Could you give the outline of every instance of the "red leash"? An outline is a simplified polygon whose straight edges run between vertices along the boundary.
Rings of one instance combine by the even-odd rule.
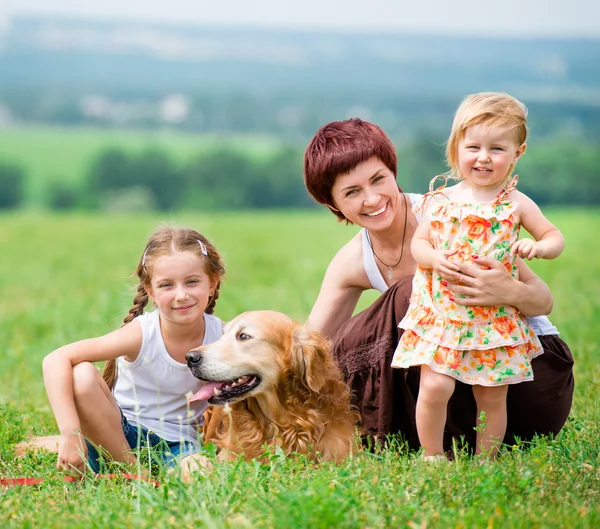
[[[0,479],[0,486],[12,487],[19,486],[36,485],[46,481],[45,478],[36,478],[23,477],[19,478],[4,478]],[[95,476],[95,479],[114,479],[119,478],[129,480],[144,481],[156,487],[160,486],[159,482],[150,478],[134,474],[101,474]],[[83,480],[85,476],[81,475],[80,477],[68,476],[63,476],[63,482],[75,482]]]

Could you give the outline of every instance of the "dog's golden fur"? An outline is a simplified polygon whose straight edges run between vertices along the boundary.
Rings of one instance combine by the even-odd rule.
[[[258,458],[265,453],[265,444],[269,447],[279,446],[285,454],[305,454],[314,460],[331,460],[338,461],[351,454],[354,444],[354,435],[359,416],[351,407],[349,391],[331,357],[328,343],[320,333],[311,332],[280,313],[269,311],[257,311],[241,314],[225,327],[224,335],[219,341],[196,349],[197,356],[192,358],[198,364],[189,363],[191,371],[201,379],[213,381],[236,380],[251,375],[261,382],[243,395],[230,397],[227,403],[219,402],[219,396],[211,398],[209,402],[226,405],[208,408],[203,441],[215,444],[224,458],[236,457],[241,454],[248,459]]]

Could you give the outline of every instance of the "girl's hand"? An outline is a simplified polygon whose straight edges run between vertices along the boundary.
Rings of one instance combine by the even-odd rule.
[[[522,258],[530,260],[536,257],[543,257],[541,250],[538,244],[532,239],[525,238],[519,240],[513,244],[510,251],[511,255],[517,255]]]
[[[434,271],[439,274],[441,278],[447,281],[454,281],[457,279],[457,275],[460,270],[459,265],[452,262],[447,258],[456,254],[457,250],[452,251],[434,250],[431,264]]]
[[[85,468],[87,460],[87,446],[82,435],[79,432],[66,435],[61,435],[58,454],[57,469],[69,472],[83,472]]]

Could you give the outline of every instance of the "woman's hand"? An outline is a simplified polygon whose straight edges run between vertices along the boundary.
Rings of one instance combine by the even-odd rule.
[[[464,298],[456,296],[454,300],[457,304],[473,306],[486,306],[509,305],[518,309],[525,317],[529,317],[549,314],[552,309],[553,299],[550,291],[546,284],[537,277],[522,260],[518,260],[520,280],[515,279],[500,262],[494,259],[474,255],[472,264],[463,263],[459,265],[459,274],[447,281],[447,288],[453,292],[465,296]]]
[[[83,437],[80,433],[75,432],[67,435],[61,435],[59,444],[57,469],[69,472],[83,472],[87,461],[87,446]]]
[[[518,281],[512,277],[500,262],[492,258],[473,256],[474,264],[463,263],[457,266],[458,274],[454,273],[451,278],[447,280],[449,290],[457,294],[462,294],[465,298],[455,297],[455,302],[462,305],[490,306],[497,305],[510,305],[512,300],[510,293],[514,290]]]

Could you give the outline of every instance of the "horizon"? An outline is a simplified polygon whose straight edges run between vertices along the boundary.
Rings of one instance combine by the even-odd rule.
[[[501,39],[511,38],[526,39],[550,38],[600,40],[600,4],[589,0],[574,0],[567,5],[557,0],[546,2],[542,9],[530,3],[517,0],[506,0],[500,8],[489,13],[473,0],[456,0],[450,5],[443,0],[433,0],[419,5],[403,6],[389,0],[372,0],[368,7],[360,0],[348,0],[340,12],[337,2],[326,0],[304,0],[301,5],[295,2],[283,4],[274,0],[256,0],[250,5],[241,0],[229,0],[216,4],[173,0],[167,4],[156,0],[122,2],[118,0],[106,0],[101,4],[89,1],[75,2],[59,0],[12,0],[15,5],[0,7],[0,23],[8,28],[12,20],[20,18],[64,18],[89,21],[197,27],[229,28],[259,30],[279,30],[299,32],[333,32],[337,34],[370,34],[377,33],[413,36],[428,36]]]
[[[502,41],[550,41],[555,40],[596,42],[600,41],[600,32],[596,35],[586,35],[565,33],[551,34],[544,33],[527,35],[523,34],[464,34],[450,31],[444,32],[437,30],[406,28],[378,28],[374,27],[360,28],[350,26],[346,27],[302,26],[285,26],[262,24],[258,23],[250,24],[238,21],[231,21],[213,22],[194,20],[162,20],[151,18],[138,18],[122,16],[92,16],[88,14],[74,13],[29,13],[17,13],[5,20],[0,17],[0,31],[9,30],[14,22],[20,20],[40,20],[108,24],[121,24],[145,26],[153,26],[161,28],[228,30],[275,33],[284,31],[292,33],[321,35],[329,33],[333,36],[366,36],[375,35],[383,37],[428,38],[453,39],[466,41],[473,40]]]

